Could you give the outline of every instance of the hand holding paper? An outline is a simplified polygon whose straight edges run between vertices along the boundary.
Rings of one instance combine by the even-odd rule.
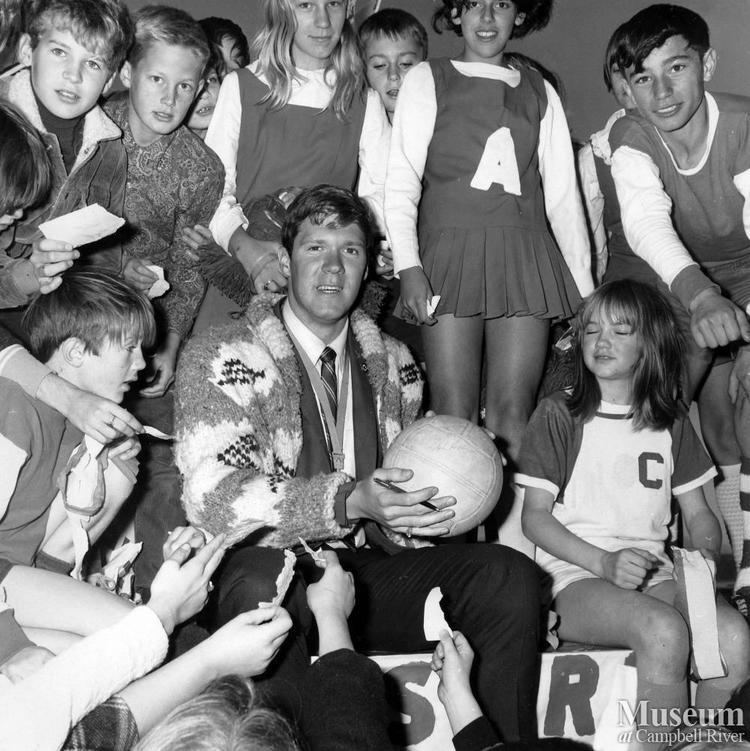
[[[108,236],[117,231],[126,221],[122,218],[115,216],[98,204],[92,204],[81,209],[40,224],[39,228],[46,238],[66,242],[75,247],[86,245]]]

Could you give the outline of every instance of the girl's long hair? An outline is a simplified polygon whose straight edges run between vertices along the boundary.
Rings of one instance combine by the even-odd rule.
[[[653,287],[636,281],[622,280],[603,284],[580,306],[574,324],[575,381],[567,403],[571,413],[585,422],[591,419],[599,408],[601,392],[598,382],[583,362],[583,340],[586,326],[596,314],[629,324],[640,340],[642,352],[633,372],[631,417],[635,428],[668,429],[676,418],[686,411],[681,399],[685,373],[684,359],[685,345],[669,302],[663,294]]]
[[[291,98],[293,81],[302,79],[300,72],[296,69],[292,57],[292,48],[296,27],[296,20],[291,0],[264,0],[264,24],[253,40],[253,50],[257,56],[260,68],[269,85],[269,94],[263,99],[275,110],[283,108]],[[360,57],[355,33],[347,17],[338,44],[332,54],[325,71],[327,81],[331,75],[335,81],[334,91],[330,105],[339,119],[344,121],[355,96],[363,95],[365,91],[364,67]]]

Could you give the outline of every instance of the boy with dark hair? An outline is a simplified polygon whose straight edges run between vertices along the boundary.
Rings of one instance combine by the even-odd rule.
[[[121,79],[128,92],[113,97],[106,103],[106,110],[123,131],[123,141],[128,158],[124,213],[128,226],[123,245],[123,274],[137,287],[146,291],[158,278],[148,265],[162,265],[171,288],[163,299],[166,329],[153,360],[154,380],[142,393],[146,396],[162,396],[172,381],[179,344],[189,332],[205,287],[188,247],[182,237],[183,228],[208,224],[221,196],[224,176],[220,159],[184,126],[183,122],[191,106],[202,90],[204,69],[210,55],[209,44],[199,24],[184,11],[164,6],[146,6],[134,16],[135,40],[121,71]]]
[[[20,625],[40,628],[48,640],[56,631],[84,635],[122,615],[121,599],[68,576],[81,580],[87,546],[100,536],[131,491],[137,474],[134,441],[110,449],[85,437],[58,412],[26,394],[17,384],[0,376],[0,401],[5,408],[0,415],[0,449],[3,459],[0,481],[0,583]],[[118,403],[145,364],[141,348],[153,338],[155,325],[150,301],[112,272],[92,269],[67,271],[57,289],[33,300],[24,317],[34,355],[62,378],[81,389]]]
[[[710,45],[708,29],[701,16],[681,6],[661,4],[647,7],[621,26],[614,61],[624,77],[625,88],[636,109],[615,124],[610,134],[612,168],[625,235],[633,251],[647,262],[682,305],[681,327],[695,340],[688,357],[689,395],[702,383],[700,397],[702,433],[722,477],[716,488],[717,503],[729,529],[735,560],[740,570],[735,589],[750,585],[750,525],[744,526],[739,504],[740,453],[733,432],[725,428],[733,420],[729,390],[750,389],[750,347],[740,346],[735,362],[715,360],[713,351],[739,339],[750,341],[750,325],[745,314],[750,300],[750,229],[745,219],[750,201],[750,99],[706,92],[705,85],[714,75],[717,57]]]
[[[224,71],[227,73],[237,69],[246,67],[250,62],[250,55],[248,39],[240,27],[229,19],[218,17],[208,17],[200,20],[199,22],[209,40],[219,48],[222,54]]]
[[[365,66],[369,86],[377,91],[391,120],[395,109],[397,97],[403,78],[410,68],[428,57],[428,40],[425,28],[413,15],[403,10],[394,8],[386,8],[371,15],[361,25],[358,33],[361,52]]]

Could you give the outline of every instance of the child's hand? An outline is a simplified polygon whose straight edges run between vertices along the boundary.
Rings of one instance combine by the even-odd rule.
[[[108,454],[110,458],[118,458],[122,461],[127,461],[136,457],[140,451],[141,445],[137,437],[132,436],[122,440],[116,441],[110,447]]]
[[[151,585],[151,598],[147,604],[158,616],[169,635],[176,625],[193,616],[203,608],[211,591],[210,578],[222,559],[225,551],[223,545],[226,538],[225,534],[220,534],[190,557],[193,551],[190,545],[186,543],[177,548],[161,566]]]
[[[242,232],[242,236],[237,236],[238,242],[234,247],[235,256],[245,269],[257,293],[261,293],[265,291],[277,292],[286,288],[287,280],[281,269],[278,258],[279,251],[282,247],[279,243],[272,240],[258,240],[249,236],[246,232]],[[233,241],[241,229],[232,236]]]
[[[139,434],[143,429],[141,423],[126,410],[117,403],[76,387],[55,374],[51,373],[41,382],[37,395],[42,401],[58,410],[74,425],[83,432],[103,444],[107,444],[121,437]]]
[[[352,612],[355,602],[355,588],[352,574],[342,569],[335,551],[320,551],[326,560],[326,566],[322,578],[317,582],[308,586],[306,593],[309,607],[315,616],[337,613],[347,619]]]
[[[474,652],[463,634],[459,631],[455,631],[452,636],[448,631],[442,631],[440,635],[440,641],[434,650],[431,663],[440,680],[438,695],[441,701],[445,703],[447,694],[454,694],[458,691],[467,691],[471,694],[470,677],[474,656]]]
[[[649,572],[658,565],[658,560],[654,555],[647,551],[635,548],[627,548],[612,552],[604,552],[602,558],[602,578],[624,589],[636,589],[642,584]]]
[[[226,624],[196,648],[204,652],[206,661],[211,665],[215,678],[230,674],[237,673],[246,676],[256,676],[264,672],[279,650],[292,626],[292,621],[286,610],[280,607],[262,608],[240,614]]]
[[[154,375],[148,386],[140,390],[140,394],[147,398],[156,398],[164,395],[174,380],[176,368],[176,362],[180,344],[180,337],[176,332],[170,331],[163,347],[152,356],[152,367]]]
[[[34,242],[32,246],[32,253],[29,259],[39,284],[39,290],[42,294],[46,294],[57,288],[62,280],[60,274],[72,266],[74,261],[79,257],[79,252],[70,243],[44,238]]]
[[[169,532],[167,539],[162,548],[164,562],[179,548],[186,544],[193,551],[201,549],[206,543],[203,533],[199,530],[192,526],[179,526]]]
[[[433,296],[432,288],[422,268],[417,265],[401,271],[399,275],[401,283],[401,303],[406,312],[412,315],[417,324],[433,325],[437,320],[427,312],[427,305]]]
[[[441,631],[440,640],[433,653],[431,664],[440,681],[438,688],[438,697],[446,709],[453,732],[455,733],[481,715],[481,711],[471,689],[470,677],[474,654],[473,650],[462,633],[456,630],[452,635],[447,631]]]
[[[193,261],[198,261],[201,251],[215,244],[212,234],[207,228],[201,225],[196,225],[193,227],[184,227],[182,230],[182,239],[193,252],[191,255]]]
[[[122,274],[127,281],[139,290],[146,293],[156,281],[159,277],[147,267],[153,263],[148,259],[138,259],[124,254],[124,262]]]
[[[44,664],[55,656],[51,651],[43,647],[31,645],[22,649],[0,666],[0,673],[10,680],[13,683],[19,683],[40,669]]]
[[[376,275],[391,279],[393,276],[393,257],[391,248],[388,245],[386,241],[382,241],[376,259]]]

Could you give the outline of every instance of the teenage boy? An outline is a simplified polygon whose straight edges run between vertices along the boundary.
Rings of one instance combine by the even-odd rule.
[[[178,9],[164,6],[148,6],[134,16],[135,40],[121,71],[121,79],[127,90],[127,95],[112,97],[105,109],[123,130],[123,141],[128,157],[124,215],[128,223],[128,232],[123,244],[125,277],[145,291],[158,279],[147,266],[153,263],[163,267],[171,288],[163,298],[166,328],[153,359],[154,380],[142,393],[146,396],[162,396],[172,381],[179,344],[189,332],[205,288],[195,261],[182,235],[184,228],[208,224],[220,199],[223,188],[224,172],[220,159],[182,123],[204,84],[203,73],[210,54],[209,44],[201,27],[190,15]]]
[[[354,643],[367,650],[423,650],[430,645],[423,628],[425,598],[434,587],[441,587],[447,621],[464,632],[482,658],[475,677],[478,693],[488,715],[508,740],[535,737],[536,655],[539,611],[538,584],[530,559],[500,545],[429,545],[429,540],[448,533],[453,498],[435,498],[436,487],[398,494],[385,485],[409,479],[408,470],[378,468],[381,457],[400,430],[417,418],[423,396],[420,373],[405,346],[381,332],[369,317],[354,308],[373,247],[373,221],[365,203],[350,191],[323,185],[304,190],[289,208],[283,228],[280,265],[288,282],[288,295],[257,294],[241,320],[193,337],[181,357],[176,388],[177,462],[185,478],[183,500],[190,519],[213,533],[227,533],[227,544],[240,543],[227,557],[216,591],[217,623],[275,597],[277,577],[284,563],[284,547],[298,548],[300,536],[317,546],[326,542],[338,547],[342,565],[351,571],[361,596],[352,615]],[[304,602],[303,579],[295,579],[288,602],[298,625],[294,642],[273,667],[274,687],[295,686],[310,660],[305,633],[312,620]],[[421,504],[430,499],[436,511]]]
[[[52,161],[53,185],[47,202],[29,211],[20,220],[0,233],[0,266],[6,274],[28,257],[48,254],[48,264],[40,264],[41,285],[45,286],[44,271],[51,277],[79,256],[69,244],[42,238],[37,226],[42,222],[96,202],[118,215],[122,214],[127,160],[119,129],[96,104],[111,83],[131,43],[132,29],[127,8],[118,0],[39,0],[27,9],[27,33],[21,37],[19,56],[23,68],[0,81],[0,94],[13,103],[40,132]],[[20,326],[21,309],[0,313],[0,322],[14,331],[15,337],[0,327],[0,375],[18,381],[28,394],[58,409],[78,427],[101,442],[139,432],[142,425],[116,403],[85,392],[51,373],[20,346],[16,337],[26,340]],[[102,249],[96,244],[81,251],[82,260],[101,261],[119,270],[121,263],[119,247]],[[14,301],[17,306],[25,305],[36,290],[32,287]]]
[[[648,263],[682,304],[681,324],[697,346],[689,346],[688,366],[691,391],[705,379],[701,389],[702,433],[723,478],[716,486],[717,503],[728,527],[736,562],[742,566],[735,588],[750,583],[750,557],[743,557],[743,546],[750,553],[750,525],[744,528],[739,502],[740,453],[733,431],[725,429],[733,421],[729,392],[740,384],[750,390],[750,347],[740,346],[735,363],[714,361],[712,350],[739,339],[750,341],[750,326],[745,312],[750,301],[750,239],[746,222],[750,192],[750,99],[705,92],[704,87],[714,74],[717,57],[710,45],[708,26],[699,15],[681,6],[661,4],[644,9],[619,28],[620,39],[614,58],[637,110],[620,119],[611,130],[612,168],[626,239],[636,254]]]
[[[67,577],[68,572],[83,565],[86,545],[100,536],[134,485],[137,468],[132,447],[108,448],[92,444],[56,410],[27,395],[16,383],[0,377],[0,445],[3,458],[0,486],[0,583],[16,613],[16,620],[22,625],[85,635],[118,612],[117,597]],[[118,403],[145,364],[141,347],[153,339],[155,325],[150,302],[114,273],[102,269],[72,270],[65,274],[58,289],[34,299],[24,318],[34,356],[73,386]],[[51,554],[48,544],[53,539],[55,553]]]

